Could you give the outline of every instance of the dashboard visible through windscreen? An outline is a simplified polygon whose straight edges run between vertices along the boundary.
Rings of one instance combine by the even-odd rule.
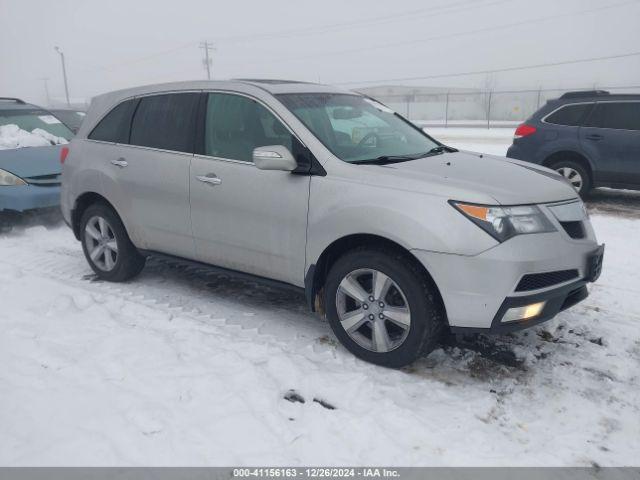
[[[436,148],[440,145],[385,106],[371,99],[358,95],[326,93],[304,93],[300,94],[281,94],[276,97],[336,156],[344,161],[354,163],[387,156],[419,156]]]

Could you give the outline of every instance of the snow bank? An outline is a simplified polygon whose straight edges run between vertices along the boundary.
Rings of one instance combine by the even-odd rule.
[[[56,136],[42,129],[37,128],[30,132],[22,129],[14,124],[0,126],[0,149],[12,149],[26,147],[37,147],[64,144],[69,143],[65,138]]]

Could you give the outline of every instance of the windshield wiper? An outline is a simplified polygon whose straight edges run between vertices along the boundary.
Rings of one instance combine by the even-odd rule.
[[[384,165],[393,163],[397,163],[424,158],[444,153],[457,152],[456,148],[449,147],[444,145],[440,145],[431,149],[427,152],[423,153],[408,155],[386,155],[371,159],[357,160],[349,163],[360,164]]]
[[[430,150],[429,153],[430,154],[449,153],[458,152],[458,150],[452,147],[450,147],[445,145],[441,145],[436,147],[435,147]]]
[[[422,153],[417,155],[388,155],[380,156],[376,158],[372,159],[357,160],[349,163],[362,164],[368,164],[383,165],[393,163],[397,163],[417,159],[423,157]]]

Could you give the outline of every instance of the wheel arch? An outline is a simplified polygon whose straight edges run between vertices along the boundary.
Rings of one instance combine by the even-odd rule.
[[[442,296],[435,280],[427,269],[411,251],[394,241],[378,235],[360,233],[347,235],[336,240],[324,249],[317,261],[308,268],[305,277],[305,296],[310,309],[315,312],[322,313],[322,296],[325,282],[331,266],[344,254],[356,248],[367,247],[382,249],[402,255],[414,264],[433,289],[438,303],[446,320],[446,310]]]
[[[85,192],[76,198],[71,214],[71,225],[74,235],[78,241],[80,238],[80,223],[83,215],[87,208],[92,205],[97,203],[101,203],[105,204],[114,210],[119,217],[119,215],[113,204],[100,194],[95,192]]]
[[[573,150],[560,150],[550,154],[543,160],[542,165],[548,168],[555,163],[562,160],[568,160],[573,161],[583,166],[586,170],[589,176],[590,184],[593,185],[595,180],[594,175],[594,168],[592,163],[587,156],[580,152]]]

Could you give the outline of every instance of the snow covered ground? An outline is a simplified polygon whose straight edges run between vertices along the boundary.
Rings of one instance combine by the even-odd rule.
[[[587,300],[540,327],[496,339],[494,348],[514,352],[518,362],[503,361],[460,347],[443,347],[409,368],[397,372],[358,361],[337,343],[326,322],[306,312],[304,298],[296,293],[233,278],[204,269],[152,261],[137,280],[118,285],[95,281],[71,232],[65,226],[20,228],[0,238],[0,465],[458,465],[638,465],[640,438],[640,259],[637,253],[638,219],[599,213],[591,216],[600,241],[607,244],[604,273]]]
[[[423,129],[433,137],[445,144],[463,150],[479,151],[483,153],[502,156],[506,155],[507,150],[512,143],[515,128],[496,128],[488,129],[484,128],[452,127],[447,128],[441,127],[430,127],[428,126]]]

